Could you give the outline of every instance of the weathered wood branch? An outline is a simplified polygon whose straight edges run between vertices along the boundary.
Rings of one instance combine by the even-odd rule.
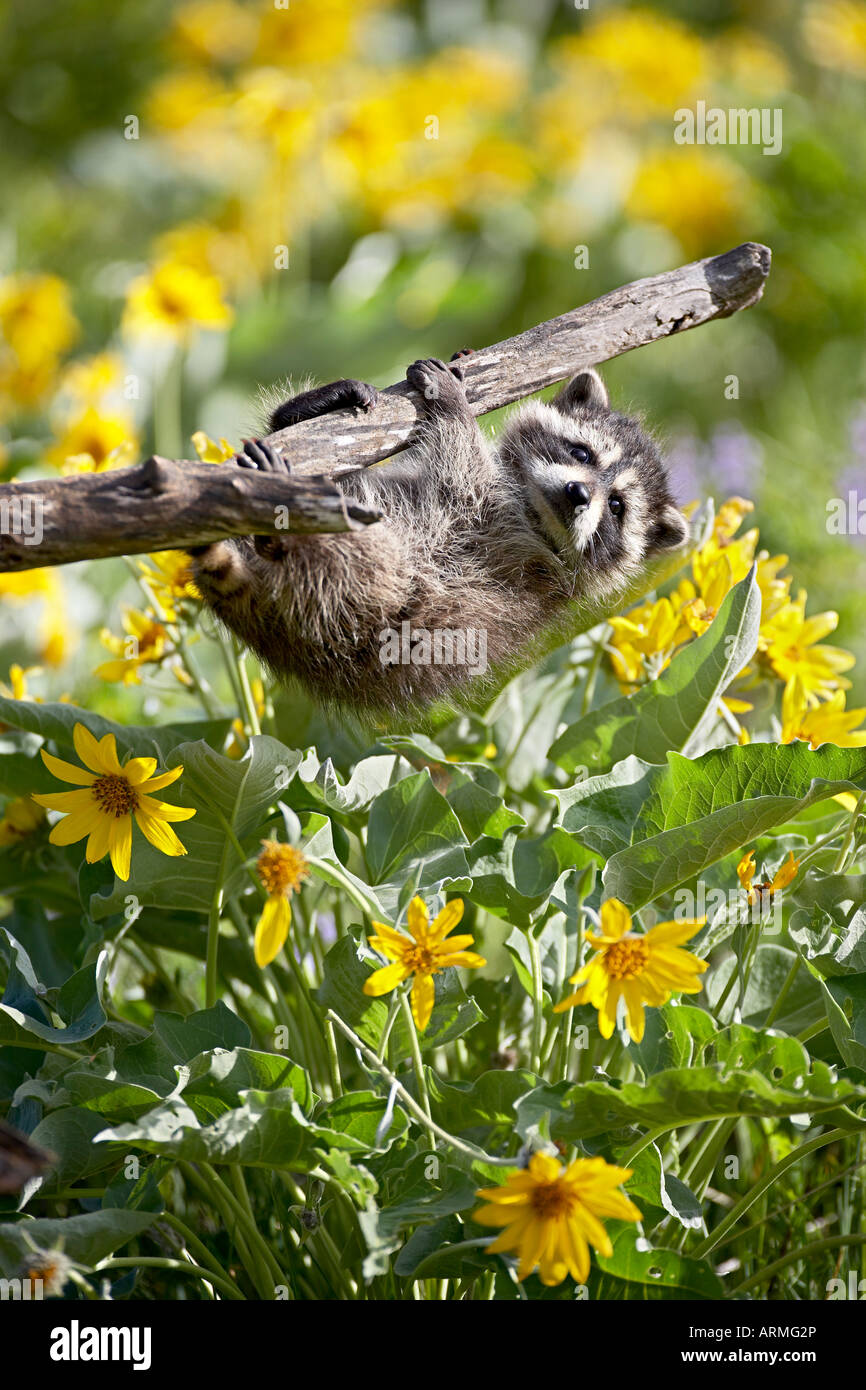
[[[346,531],[376,521],[379,515],[344,499],[331,480],[336,475],[383,460],[410,445],[422,411],[417,393],[404,381],[386,389],[366,415],[342,411],[270,435],[290,460],[296,477],[278,478],[234,467],[152,458],[137,467],[94,474],[12,483],[0,487],[0,573],[114,555],[190,547],[226,536],[273,532],[277,507],[287,508],[286,532],[300,534]],[[466,394],[474,414],[481,415],[533,393],[576,372],[649,343],[749,307],[760,298],[770,267],[770,249],[748,242],[724,254],[626,285],[592,302],[474,354],[464,365]]]

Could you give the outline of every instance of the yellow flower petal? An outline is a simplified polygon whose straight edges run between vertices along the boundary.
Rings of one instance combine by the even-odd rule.
[[[417,942],[422,943],[426,941],[429,918],[429,911],[424,901],[419,896],[415,896],[410,902],[407,912],[407,920],[409,932]]]
[[[115,818],[109,834],[109,852],[112,865],[118,878],[125,882],[129,880],[132,837],[132,822],[130,816]]]
[[[50,772],[61,780],[84,786],[90,786],[95,779],[95,774],[48,753],[44,748],[40,750],[43,762]]]
[[[131,785],[138,787],[152,776],[157,766],[157,760],[153,757],[132,757],[124,764],[123,775]]]
[[[254,951],[256,962],[261,969],[267,966],[277,955],[286,941],[291,921],[291,906],[288,898],[282,894],[269,897],[265,904],[255,930]]]
[[[605,936],[617,939],[631,929],[631,916],[624,904],[615,898],[610,898],[601,903],[600,917],[602,929]]]
[[[431,975],[416,973],[413,982],[411,994],[411,1005],[413,1017],[418,1030],[423,1032],[428,1027],[433,1008],[435,996],[435,988],[434,979]]]
[[[186,855],[187,850],[173,830],[161,817],[149,815],[140,809],[135,814],[136,823],[149,842],[162,853],[168,856],[175,857]]]
[[[73,741],[76,753],[87,768],[99,775],[117,770],[104,762],[101,755],[99,742],[91,732],[81,723],[76,723],[73,729]]]
[[[138,807],[145,815],[165,821],[176,822],[187,820],[196,815],[196,808],[181,807],[159,801],[139,793],[138,798]]]
[[[438,914],[434,920],[430,934],[440,940],[447,936],[462,919],[464,911],[464,902],[460,899],[454,899],[448,903]]]
[[[177,780],[183,774],[183,766],[179,765],[138,785],[140,793],[149,794],[162,789]]]
[[[363,992],[369,996],[376,997],[394,990],[408,975],[410,971],[399,961],[373,972],[364,983]]]

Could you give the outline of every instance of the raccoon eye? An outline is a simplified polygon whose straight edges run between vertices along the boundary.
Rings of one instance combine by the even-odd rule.
[[[569,452],[574,459],[579,462],[585,464],[590,462],[592,457],[590,449],[586,446],[582,444],[574,444],[569,446]]]
[[[617,517],[621,517],[624,513],[625,509],[624,501],[619,496],[611,496],[609,500],[609,508],[612,514]]]

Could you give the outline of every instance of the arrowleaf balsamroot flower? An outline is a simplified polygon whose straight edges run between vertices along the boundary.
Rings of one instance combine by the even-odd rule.
[[[795,878],[801,862],[794,858],[793,851],[789,851],[789,857],[776,872],[771,880],[763,882],[755,889],[753,885],[756,869],[753,849],[741,859],[737,867],[737,875],[750,903],[754,901],[756,893],[771,895],[786,888]]]
[[[462,918],[464,905],[461,899],[453,899],[438,913],[431,926],[427,905],[417,896],[410,901],[407,914],[409,937],[387,925],[373,921],[378,934],[368,937],[370,945],[392,963],[373,973],[364,983],[364,994],[375,997],[391,992],[411,975],[413,979],[411,1002],[413,1018],[419,1031],[426,1029],[431,1017],[435,994],[434,975],[450,966],[477,968],[487,964],[483,957],[465,948],[473,945],[473,937],[467,934],[448,939],[449,934]]]
[[[264,840],[257,861],[257,872],[268,896],[255,930],[254,949],[256,963],[263,969],[275,958],[285,943],[292,919],[290,895],[298,890],[302,881],[309,873],[308,863],[301,851],[290,845],[273,840]]]
[[[124,881],[129,879],[133,817],[147,840],[163,853],[175,857],[187,854],[185,848],[169,824],[195,816],[195,809],[176,806],[155,800],[152,794],[177,780],[183,773],[182,765],[155,776],[157,761],[154,757],[132,757],[122,767],[118,759],[114,734],[107,734],[99,740],[83,725],[77,722],[72,733],[75,750],[85,767],[81,768],[41,750],[42,760],[54,776],[77,785],[78,790],[32,796],[34,801],[47,809],[63,812],[65,817],[52,828],[48,839],[55,845],[70,845],[88,836],[86,862],[95,863],[108,853],[117,877]]]
[[[601,936],[586,935],[595,953],[571,979],[580,989],[555,1006],[554,1012],[561,1012],[577,1005],[589,1003],[598,1010],[600,1034],[606,1039],[613,1035],[620,997],[625,1001],[628,1032],[635,1043],[643,1039],[645,1024],[644,1003],[657,1008],[666,1003],[672,992],[698,993],[703,984],[695,977],[707,969],[708,963],[680,947],[705,922],[706,918],[658,923],[642,935],[631,931],[631,915],[619,899],[611,898],[601,904]]]
[[[479,1190],[476,1194],[490,1204],[473,1212],[473,1219],[482,1225],[506,1228],[486,1249],[492,1253],[515,1251],[519,1256],[518,1279],[523,1281],[537,1265],[542,1283],[549,1286],[560,1284],[569,1273],[580,1284],[586,1283],[590,1268],[589,1244],[605,1257],[612,1255],[612,1245],[600,1218],[640,1221],[642,1212],[617,1188],[630,1177],[633,1170],[610,1165],[602,1157],[578,1158],[565,1168],[552,1156],[535,1152],[526,1168],[511,1174],[503,1185]]]

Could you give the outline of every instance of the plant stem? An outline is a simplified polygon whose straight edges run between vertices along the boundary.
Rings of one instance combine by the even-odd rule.
[[[800,968],[800,956],[795,952],[793,963],[780,991],[766,1017],[763,1027],[768,1029],[780,1013],[781,1008],[792,986]]]
[[[108,1259],[96,1266],[94,1272],[100,1274],[108,1270],[134,1268],[138,1267],[163,1269],[191,1275],[219,1289],[228,1299],[244,1301],[244,1294],[225,1275],[182,1260],[164,1257],[135,1256],[129,1257]]]
[[[346,1023],[330,1009],[327,1016],[375,1070],[379,1072],[387,1083],[395,1088],[405,1106],[415,1118],[452,1148],[488,1165],[512,1167],[518,1166],[515,1157],[504,1158],[488,1154],[479,1148],[450,1134],[430,1118],[396,1077],[371,1048],[367,1047]]]
[[[838,1248],[866,1243],[866,1234],[857,1234],[851,1233],[827,1237],[809,1244],[797,1250],[791,1251],[744,1281],[733,1290],[728,1297],[735,1298],[771,1279],[785,1267],[800,1260],[807,1260],[825,1251]]]
[[[428,1135],[431,1148],[435,1150],[436,1146],[435,1137],[431,1122],[432,1118],[429,1098],[423,1064],[415,1022],[412,1012],[409,997],[406,992],[401,992],[400,1002],[409,1035],[415,1074],[422,1108],[427,1120]]]
[[[530,1069],[537,1075],[541,1064],[541,1043],[543,1012],[543,982],[540,953],[538,942],[530,929],[525,934],[530,953],[533,1015],[529,1062]]]
[[[324,1029],[328,1055],[332,1093],[334,1100],[344,1094],[339,1061],[339,1057],[333,1023],[327,1018],[324,1024]]]
[[[692,1252],[695,1258],[702,1258],[727,1240],[728,1234],[744,1214],[773,1183],[789,1168],[800,1162],[806,1155],[837,1140],[851,1135],[856,1129],[835,1128],[824,1132],[793,1150],[776,1164],[753,1185],[735,1204],[712,1232]],[[860,1129],[866,1132],[866,1124]]]
[[[850,821],[834,867],[834,873],[840,873],[844,867],[855,832],[858,818],[866,803],[866,792],[862,792],[851,815]]]
[[[234,652],[244,710],[251,735],[261,735],[261,728],[252,692],[247,669],[244,650],[235,642]]]

